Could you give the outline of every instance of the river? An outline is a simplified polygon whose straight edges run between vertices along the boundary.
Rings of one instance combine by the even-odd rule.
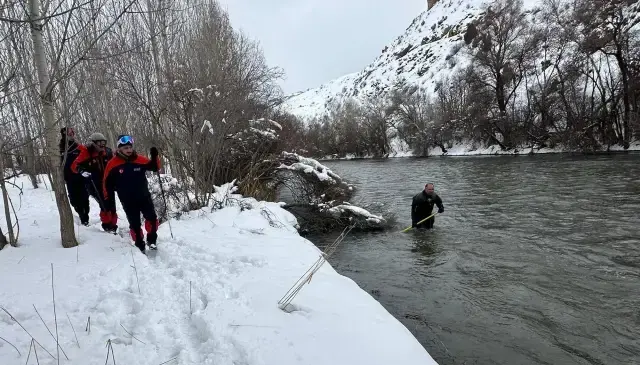
[[[410,330],[439,364],[503,364],[508,365],[545,364],[640,364],[640,154],[610,156],[540,155],[536,156],[403,158],[383,160],[329,161],[323,163],[358,188],[354,201],[382,203],[398,217],[397,227],[380,233],[350,233],[329,261],[338,272],[352,279],[375,298]],[[426,182],[433,182],[444,203],[445,213],[436,217],[435,229],[429,232],[398,232],[410,223],[411,197],[420,191]],[[307,237],[319,246],[329,243],[335,236]]]

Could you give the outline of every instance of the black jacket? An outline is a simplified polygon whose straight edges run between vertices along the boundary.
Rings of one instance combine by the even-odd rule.
[[[116,191],[120,200],[123,205],[134,204],[150,196],[150,192],[148,188],[148,182],[146,176],[146,171],[158,171],[160,168],[160,161],[157,157],[155,161],[140,155],[134,154],[129,157],[117,153],[108,163],[103,177],[103,192],[105,200],[112,199]]]
[[[421,192],[413,197],[411,213],[412,225],[414,226],[420,221],[426,218],[431,215],[434,205],[437,205],[440,213],[444,211],[444,207],[441,199],[436,193],[428,194],[424,191]]]
[[[79,155],[81,151],[81,147],[77,142],[73,141],[64,141],[67,139],[62,137],[59,143],[60,160],[61,166],[64,162],[63,171],[65,182],[80,177],[72,171],[71,166],[72,164]]]

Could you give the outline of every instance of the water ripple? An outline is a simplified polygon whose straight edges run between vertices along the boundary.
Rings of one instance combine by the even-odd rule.
[[[410,221],[409,209],[412,196],[428,181],[433,182],[445,205],[445,213],[437,217],[435,230],[426,233],[389,231],[374,235],[350,235],[331,261],[332,265],[370,292],[414,334],[440,364],[640,364],[640,201],[640,155],[583,157],[557,155],[528,157],[393,159],[386,161],[344,161],[326,163],[336,172],[358,186],[357,198],[369,203],[381,203],[398,215],[398,231]],[[333,237],[314,237],[312,241],[323,245]]]

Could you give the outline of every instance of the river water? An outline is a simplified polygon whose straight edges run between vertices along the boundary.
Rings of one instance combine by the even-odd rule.
[[[359,189],[354,201],[382,203],[397,215],[398,223],[394,229],[379,233],[350,233],[329,261],[338,272],[352,279],[375,298],[410,330],[439,364],[503,364],[514,365],[537,364],[640,364],[640,154],[610,156],[582,156],[560,155],[505,157],[434,157],[426,159],[405,158],[384,160],[333,161],[322,162]],[[398,232],[410,223],[410,200],[427,183],[432,181],[445,206],[445,213],[436,217],[435,229],[429,232]],[[332,242],[333,236],[307,237],[319,246]]]

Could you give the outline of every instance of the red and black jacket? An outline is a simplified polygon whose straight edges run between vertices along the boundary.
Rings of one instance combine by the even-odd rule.
[[[134,151],[132,155],[128,157],[120,153],[116,153],[107,165],[103,179],[103,191],[105,200],[114,199],[114,191],[118,193],[119,198],[122,203],[137,201],[150,195],[146,175],[146,171],[158,171],[161,165],[159,157],[154,161],[144,156],[140,156]]]
[[[80,145],[80,152],[77,158],[73,162],[70,169],[75,173],[89,172],[94,183],[98,188],[102,186],[103,178],[108,162],[114,157],[111,149],[107,147],[102,151],[98,151],[95,145],[91,144],[85,146]]]

